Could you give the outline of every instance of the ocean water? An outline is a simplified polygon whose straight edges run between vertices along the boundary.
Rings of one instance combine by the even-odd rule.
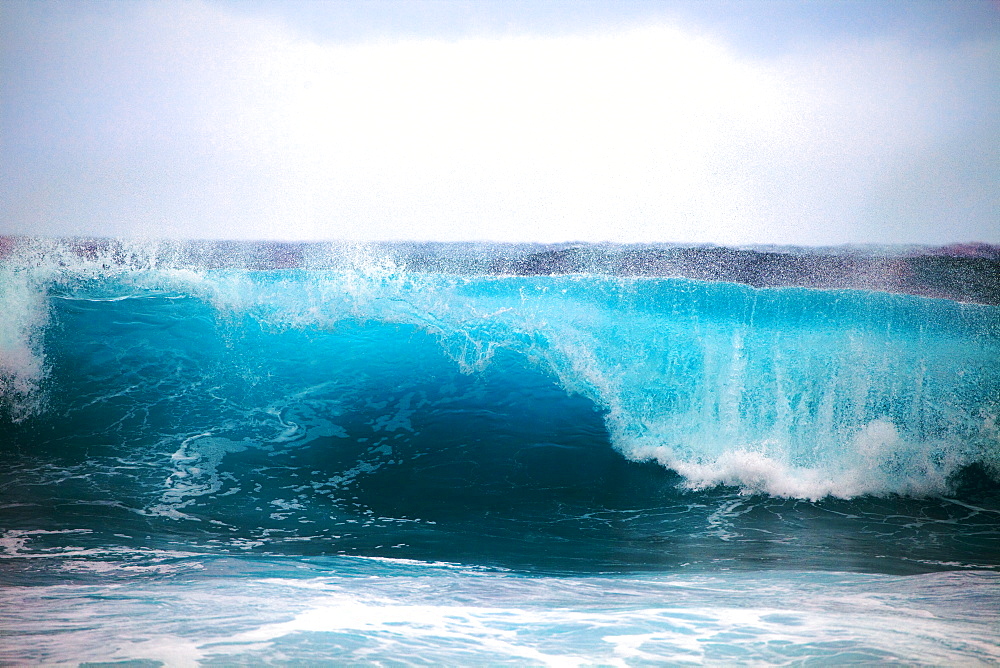
[[[508,247],[184,244],[14,239],[0,248],[0,663],[18,665],[514,664],[518,665],[809,664],[991,665],[1000,662],[1000,319],[993,264],[941,265],[857,249],[850,258],[747,251],[721,270],[716,251],[700,254],[714,265],[664,264],[614,264],[626,251],[586,247],[551,249]],[[867,275],[862,287],[829,273],[845,265],[894,269],[891,277]],[[767,270],[747,279],[747,259],[766,258]],[[773,269],[798,263],[792,280]]]

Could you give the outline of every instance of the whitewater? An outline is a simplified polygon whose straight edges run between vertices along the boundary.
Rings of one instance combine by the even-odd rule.
[[[739,249],[661,245],[302,244],[5,238],[0,247],[0,662],[13,665],[460,664],[576,665],[873,663],[991,665],[1000,659],[1000,255],[917,248]]]

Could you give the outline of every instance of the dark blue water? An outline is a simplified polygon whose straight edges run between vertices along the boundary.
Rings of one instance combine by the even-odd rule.
[[[142,255],[86,258],[52,251],[7,258],[0,295],[7,317],[0,329],[5,413],[0,428],[0,568],[12,645],[0,659],[16,662],[143,660],[179,665],[233,661],[376,662],[410,651],[413,662],[704,661],[996,661],[1000,551],[1000,307],[880,292],[752,287],[733,283],[602,274],[526,275],[414,271],[388,258],[360,252],[333,268],[256,269],[181,265]],[[929,625],[910,654],[899,646],[915,621]],[[74,622],[87,610],[106,621],[96,626]]]

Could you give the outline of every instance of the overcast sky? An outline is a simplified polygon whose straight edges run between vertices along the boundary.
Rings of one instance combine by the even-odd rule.
[[[760,2],[392,2],[57,2],[0,0],[0,234],[214,238],[712,242],[723,244],[787,244],[1000,242],[1000,3],[993,1]]]

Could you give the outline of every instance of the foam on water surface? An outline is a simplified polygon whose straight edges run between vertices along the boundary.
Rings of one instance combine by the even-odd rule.
[[[729,663],[770,664],[813,662],[859,665],[878,663],[917,665],[989,665],[1000,659],[995,630],[1000,614],[995,603],[1000,585],[995,574],[938,574],[907,578],[839,573],[742,574],[725,572],[695,576],[552,578],[392,560],[302,564],[209,560],[193,576],[152,584],[136,571],[93,571],[74,587],[56,586],[4,589],[2,610],[18,609],[17,616],[6,615],[7,639],[0,660],[13,658],[52,665],[116,661],[178,666],[300,662],[469,664],[474,663],[565,666]],[[115,618],[115,629],[94,621]],[[974,589],[976,598],[956,594]]]

